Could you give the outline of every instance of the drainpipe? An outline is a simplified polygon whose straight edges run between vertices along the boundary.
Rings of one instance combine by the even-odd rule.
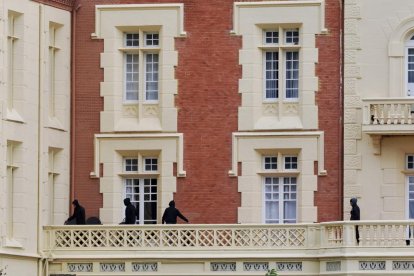
[[[340,25],[340,46],[339,44],[340,50],[340,106],[341,114],[339,124],[340,122],[340,131],[339,136],[341,140],[339,152],[341,153],[341,158],[340,169],[341,167],[339,178],[340,183],[342,183],[340,189],[340,208],[339,208],[341,216],[341,220],[344,220],[343,213],[344,215],[344,197],[343,199],[344,193],[344,119],[343,121],[344,115],[344,48],[344,30],[345,0],[340,1],[341,8]]]
[[[41,213],[41,198],[42,190],[41,192],[42,176],[42,172],[41,170],[43,162],[42,161],[42,149],[43,151],[42,142],[43,138],[42,131],[43,127],[42,108],[42,99],[44,68],[44,54],[43,50],[44,46],[44,5],[39,3],[39,16],[38,51],[38,110],[37,114],[38,118],[38,124],[37,128],[38,132],[37,151],[38,166],[37,169],[37,235],[37,254],[41,257],[38,261],[38,275],[42,275],[42,265],[44,261],[43,254],[41,250],[42,246],[41,242],[43,242],[42,236]]]
[[[70,122],[71,126],[70,133],[70,147],[71,151],[70,158],[70,195],[69,206],[71,206],[70,202],[75,198],[75,192],[74,188],[75,178],[75,160],[74,158],[76,145],[75,144],[75,135],[76,125],[75,121],[76,115],[76,107],[75,103],[76,97],[76,88],[75,59],[76,49],[75,45],[76,39],[76,16],[78,9],[82,6],[78,2],[80,1],[76,0],[74,4],[72,12],[71,29],[71,79],[70,83],[71,87],[71,105],[70,109],[71,111]]]

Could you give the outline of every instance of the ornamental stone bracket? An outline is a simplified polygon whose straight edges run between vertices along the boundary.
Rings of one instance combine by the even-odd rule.
[[[101,142],[110,140],[133,139],[137,140],[142,139],[172,140],[172,139],[176,140],[176,150],[177,154],[176,158],[177,168],[177,177],[185,177],[187,172],[183,170],[184,163],[183,159],[184,153],[184,149],[183,134],[179,133],[161,133],[157,134],[95,134],[94,141],[94,168],[90,175],[91,178],[99,178],[101,173],[100,170],[101,150]]]

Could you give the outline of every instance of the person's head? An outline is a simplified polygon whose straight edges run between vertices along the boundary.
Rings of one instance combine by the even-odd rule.
[[[130,199],[131,198],[125,198],[124,201],[124,205],[127,206],[131,204]]]
[[[174,200],[173,200],[169,202],[169,206],[171,207],[175,207],[175,203]]]
[[[74,200],[73,200],[72,204],[76,206],[79,206],[79,203],[77,199],[76,199]]]
[[[350,202],[351,206],[356,206],[357,204],[357,198],[354,197],[350,199]]]

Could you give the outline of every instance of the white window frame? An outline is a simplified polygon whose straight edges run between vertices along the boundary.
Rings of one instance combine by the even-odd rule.
[[[123,160],[123,171],[126,172],[130,173],[135,172],[139,172],[139,167],[140,161],[138,157],[125,157]],[[138,169],[134,170],[127,170],[127,166],[136,166],[134,165],[127,165],[127,160],[135,160],[137,161],[136,168]]]
[[[158,158],[156,157],[144,157],[143,160],[142,165],[143,163],[143,171],[146,172],[158,172],[159,165]],[[147,170],[146,165],[147,167],[146,161],[148,160],[152,160],[150,161],[156,160],[156,165],[155,163],[156,168],[154,171],[153,169]],[[151,167],[155,165],[151,163],[150,165]]]
[[[406,180],[406,211],[407,209],[406,215],[406,219],[410,219],[414,219],[414,215],[410,218],[410,201],[414,201],[414,154],[406,154],[405,159],[405,168],[407,172],[405,176]],[[411,168],[410,166],[409,168],[410,163],[411,163],[413,163]],[[409,163],[409,158],[413,160]],[[410,198],[410,193],[411,195],[412,198]],[[411,187],[411,192],[410,189],[410,185]]]
[[[16,44],[19,43],[19,38],[16,25],[17,25],[16,21],[19,20],[20,15],[10,10],[8,13],[7,47],[8,55],[8,59],[7,63],[8,69],[8,84],[7,103],[7,107],[11,112],[15,107],[15,99],[16,95],[14,77],[15,79],[15,72],[16,62],[15,58],[16,48],[17,48]]]
[[[135,177],[133,178],[125,178],[123,182],[124,182],[124,198],[130,198],[132,204],[138,208],[139,216],[136,222],[138,224],[157,224],[157,215],[159,202],[158,199],[159,186],[158,179],[154,177]],[[145,220],[144,216],[145,216],[144,208],[146,202],[155,202],[156,204],[155,213],[155,217],[151,220]],[[152,183],[150,183],[149,192],[145,192],[145,182],[148,181],[152,182],[153,180],[157,181],[155,186],[156,188],[155,194],[152,190]],[[139,188],[138,201],[135,197],[134,184],[137,180],[138,184],[138,190]],[[127,192],[127,184],[128,180],[132,182],[131,192]],[[149,195],[150,200],[146,199],[146,195]],[[144,223],[149,221],[153,223]],[[152,197],[155,196],[155,199]],[[139,203],[139,209],[138,205]]]
[[[263,163],[263,170],[267,171],[276,170],[278,169],[278,156],[276,155],[265,155],[267,156],[263,156],[262,165]],[[276,168],[274,168],[266,169],[266,163],[267,165],[266,159],[269,158],[271,159],[274,158],[276,159],[276,162],[272,162],[272,160],[269,160],[271,161],[267,163],[271,166],[274,164],[276,165]]]
[[[140,102],[147,103],[158,103],[160,96],[160,77],[159,73],[160,67],[160,32],[156,31],[147,32],[142,30],[134,32],[127,32],[123,34],[123,42],[124,48],[120,49],[124,51],[123,58],[124,67],[123,78],[124,83],[123,88],[123,104],[135,104]],[[137,93],[137,99],[127,99],[127,55],[132,55],[133,57],[137,57],[138,69],[132,72],[138,74]],[[155,64],[153,75],[156,75],[155,80],[150,80],[155,83],[156,89],[152,90],[152,94],[156,95],[153,99],[149,99],[148,95],[147,84],[148,81],[147,76],[147,60],[149,55],[154,55],[154,59],[156,57],[157,61],[152,63]],[[138,45],[127,46],[127,35],[138,35]],[[153,42],[157,41],[157,44],[149,45],[148,43],[147,36],[152,36],[158,34],[158,39],[149,39]]]
[[[267,154],[262,156],[262,166],[263,170],[262,175],[262,185],[263,189],[262,196],[263,211],[262,214],[263,218],[262,219],[263,223],[296,223],[298,218],[298,190],[299,182],[298,184],[299,174],[299,158],[298,154],[285,154],[281,152],[277,152],[276,154]],[[266,206],[266,204],[269,200],[265,197],[267,193],[266,188],[267,185],[265,180],[270,178],[272,182],[276,179],[278,179],[278,184],[271,184],[274,185],[278,185],[279,192],[277,201],[279,210],[277,222],[270,222],[272,219],[268,217]],[[290,180],[294,179],[296,181],[295,186],[294,196],[295,206],[295,219],[288,219],[284,218],[284,210],[285,198],[284,200],[285,186],[288,188],[291,186],[289,184],[285,184],[284,181],[286,178]],[[276,158],[277,169],[265,169],[265,158],[277,157]],[[292,158],[292,157],[296,158],[296,168],[292,169],[286,169],[286,158]]]
[[[405,169],[408,170],[413,170],[414,173],[414,154],[407,154],[406,156],[405,165]],[[412,164],[412,166],[410,169],[409,165]],[[412,161],[409,160],[411,159]]]
[[[283,155],[283,169],[287,171],[297,171],[299,168],[298,156],[296,155]],[[287,161],[286,159],[289,158],[296,158],[296,163],[295,161],[296,167],[297,168],[289,168],[285,167],[287,166]],[[291,162],[289,162],[293,164],[295,163]]]
[[[405,84],[405,95],[408,97],[414,97],[414,83],[411,85],[409,85],[409,81],[408,83],[409,77],[408,78],[409,71],[409,67],[408,69],[409,63],[409,49],[414,50],[414,34],[411,34],[409,39],[406,41],[405,48],[405,62],[404,66]],[[414,57],[414,53],[412,56]],[[414,70],[414,69],[412,70],[413,72]],[[413,64],[414,66],[414,61]]]
[[[266,29],[262,30],[263,41],[262,54],[263,89],[262,93],[264,102],[276,102],[280,100],[287,102],[298,102],[300,97],[300,85],[301,65],[300,67],[301,59],[301,53],[300,49],[301,35],[299,28],[284,28],[280,27],[277,29]],[[278,52],[277,81],[277,88],[276,97],[267,97],[267,89],[266,84],[267,80],[266,67],[267,58],[266,57],[267,53],[274,53]],[[297,82],[297,97],[287,97],[287,77],[288,71],[287,66],[288,62],[287,57],[288,53],[297,53],[297,59],[292,61],[297,61],[297,69],[291,69],[291,71],[297,71],[297,78],[293,78],[289,79]],[[278,32],[278,43],[270,43],[266,42],[266,32]],[[286,41],[286,32],[298,32],[298,43],[291,43]]]
[[[267,224],[270,223],[282,224],[289,223],[297,223],[298,215],[298,177],[294,176],[265,176],[262,178],[263,184],[263,196],[262,200],[263,204],[263,222]],[[267,218],[266,207],[266,203],[273,200],[266,199],[267,192],[266,189],[266,185],[270,185],[272,190],[274,185],[278,185],[278,196],[275,200],[278,204],[278,219]],[[285,218],[284,216],[285,202],[295,201],[295,218]],[[293,185],[288,185],[291,183],[285,184],[284,181],[286,178],[290,181],[294,179],[296,183]],[[271,179],[272,183],[274,179],[278,179],[277,184],[270,183],[266,184],[266,179]],[[294,199],[285,200],[285,194],[286,192],[292,197],[294,197]],[[290,189],[295,187],[294,192]],[[285,191],[286,187],[290,191]],[[273,191],[270,195],[273,197]]]

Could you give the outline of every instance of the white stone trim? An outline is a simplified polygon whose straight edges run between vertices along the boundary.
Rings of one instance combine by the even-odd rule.
[[[91,172],[90,175],[91,178],[99,178],[100,172],[100,148],[101,150],[100,142],[104,140],[113,140],[129,138],[132,139],[138,139],[142,138],[146,139],[150,138],[161,139],[177,139],[177,177],[185,177],[186,173],[183,168],[183,154],[184,156],[183,134],[179,133],[174,133],[170,134],[95,134],[94,141],[94,171]]]
[[[295,0],[291,1],[274,1],[252,2],[235,2],[233,5],[233,29],[230,34],[239,35],[239,17],[240,9],[245,8],[267,7],[286,6],[320,6],[321,9],[320,14],[320,28],[322,33],[327,33],[328,29],[325,26],[325,0]]]
[[[305,138],[309,138],[316,137],[318,142],[318,175],[322,176],[327,174],[324,165],[324,131],[310,131],[308,132],[253,132],[236,132],[232,134],[232,167],[229,171],[229,176],[237,176],[238,166],[238,140],[241,138],[250,138],[271,137],[273,136],[279,138],[286,137]]]
[[[110,5],[96,5],[95,10],[95,32],[91,34],[91,38],[101,39],[101,13],[106,11],[127,10],[151,10],[172,9],[172,10],[176,9],[178,14],[179,19],[179,23],[177,37],[185,37],[186,33],[184,30],[184,4],[178,3],[170,3],[166,4],[132,4]]]

